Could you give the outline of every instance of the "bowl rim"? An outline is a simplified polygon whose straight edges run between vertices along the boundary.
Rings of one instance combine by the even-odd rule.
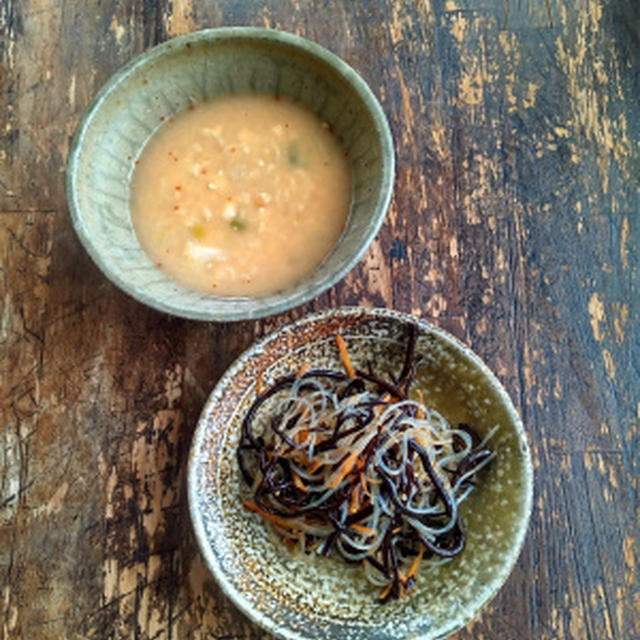
[[[279,333],[293,331],[302,324],[320,323],[336,317],[361,317],[363,321],[379,318],[394,320],[403,324],[412,323],[418,326],[419,330],[432,334],[468,358],[471,362],[488,381],[490,388],[495,391],[513,424],[523,456],[523,489],[524,501],[522,518],[518,522],[513,544],[506,561],[502,566],[492,589],[485,598],[472,603],[472,608],[457,620],[453,620],[446,626],[420,636],[424,640],[443,640],[462,628],[479,615],[495,597],[502,588],[511,574],[522,551],[528,530],[533,506],[534,471],[529,442],[521,418],[504,386],[479,356],[466,344],[447,331],[413,315],[395,310],[382,308],[342,307],[308,314],[295,321],[284,324],[252,344],[235,359],[215,385],[208,397],[198,419],[190,447],[187,466],[187,492],[189,513],[198,548],[209,571],[230,601],[248,618],[276,637],[285,640],[306,640],[303,633],[287,627],[283,627],[251,606],[241,591],[231,584],[215,557],[208,542],[201,514],[198,509],[197,474],[200,464],[196,459],[196,451],[200,450],[208,429],[207,420],[214,409],[216,396],[229,384],[254,353],[262,352]]]
[[[283,30],[245,26],[231,26],[199,30],[169,39],[140,53],[113,74],[99,90],[82,113],[71,140],[67,162],[65,179],[66,199],[73,227],[83,246],[100,271],[120,289],[143,304],[175,316],[197,320],[226,322],[261,318],[285,311],[305,303],[323,293],[345,277],[362,258],[378,233],[386,217],[392,196],[395,177],[395,149],[388,120],[377,98],[365,80],[346,62],[324,47],[303,37]],[[224,39],[253,41],[260,40],[287,45],[302,50],[330,66],[354,90],[371,115],[381,147],[381,169],[382,179],[377,190],[377,199],[371,218],[373,222],[362,236],[357,249],[335,270],[313,285],[283,296],[287,290],[254,299],[258,303],[251,309],[240,309],[236,303],[252,299],[244,297],[220,297],[228,307],[223,311],[202,310],[194,303],[187,307],[161,299],[132,284],[113,270],[93,241],[83,219],[76,189],[76,178],[84,141],[88,131],[105,100],[128,78],[146,65],[180,47],[203,41],[214,41]]]

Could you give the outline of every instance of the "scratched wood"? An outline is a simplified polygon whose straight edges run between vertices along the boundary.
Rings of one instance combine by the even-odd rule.
[[[0,639],[254,639],[267,637],[233,608],[205,570],[191,535],[185,499],[185,464],[191,435],[204,399],[226,367],[253,339],[308,311],[346,304],[394,307],[428,319],[468,342],[501,377],[521,411],[532,445],[536,471],[535,507],[525,549],[506,586],[481,617],[455,636],[456,640],[629,640],[640,637],[638,488],[640,437],[640,337],[639,333],[640,167],[640,5],[634,0],[390,0],[348,2],[143,0],[0,0],[0,592]],[[385,226],[359,266],[341,283],[303,308],[259,322],[216,325],[174,319],[145,308],[115,289],[94,267],[73,234],[65,203],[63,175],[69,140],[82,109],[116,68],[147,47],[192,29],[245,23],[287,29],[327,46],[358,69],[381,100],[395,135],[398,165],[394,199]]]

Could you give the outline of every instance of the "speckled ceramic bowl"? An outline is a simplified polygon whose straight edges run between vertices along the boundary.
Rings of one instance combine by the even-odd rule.
[[[88,107],[79,124],[72,143],[67,170],[67,195],[73,224],[84,246],[105,275],[123,290],[144,303],[171,314],[197,319],[225,321],[254,318],[280,312],[313,298],[342,278],[360,259],[382,224],[391,196],[394,173],[394,153],[389,127],[380,105],[361,77],[342,60],[318,45],[288,33],[256,28],[232,27],[196,32],[164,43],[140,55],[112,77]],[[335,249],[313,273],[291,288],[262,298],[222,298],[189,290],[167,278],[150,260],[139,244],[130,219],[129,190],[135,158],[164,119],[215,95],[241,92],[277,94],[306,106],[331,125],[349,155],[353,172],[353,194],[347,226]]]
[[[290,640],[384,640],[413,639],[432,640],[444,638],[470,621],[497,592],[513,568],[524,540],[532,503],[532,464],[522,424],[504,388],[476,355],[446,332],[402,314],[387,310],[342,309],[309,316],[272,334],[249,349],[229,368],[207,401],[194,436],[188,470],[189,505],[196,536],[207,564],[226,594],[249,617],[276,636]],[[468,422],[484,434],[496,425],[501,425],[491,442],[498,455],[483,474],[481,483],[460,508],[467,533],[467,547],[456,559],[427,575],[419,575],[417,586],[409,597],[379,605],[377,591],[364,580],[360,566],[350,566],[338,559],[309,559],[294,555],[268,532],[261,519],[241,505],[242,480],[235,461],[242,417],[255,397],[255,381],[262,370],[266,386],[277,377],[297,371],[301,362],[310,360],[314,366],[341,367],[334,336],[341,332],[356,366],[372,361],[379,370],[401,370],[409,323],[418,324],[417,352],[426,357],[417,374],[426,402],[440,411],[450,422]]]

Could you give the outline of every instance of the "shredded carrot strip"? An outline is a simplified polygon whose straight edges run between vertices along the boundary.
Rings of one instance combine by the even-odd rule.
[[[311,362],[307,361],[300,368],[297,373],[296,377],[299,378],[303,376],[311,367]]]
[[[349,514],[357,513],[360,501],[359,498],[359,493],[356,486],[352,492],[350,496],[349,506],[348,511]]]
[[[351,528],[365,535],[372,536],[372,537],[376,535],[376,531],[373,529],[362,525],[356,524],[352,524]]]
[[[390,592],[393,585],[393,583],[390,583],[381,593],[379,597],[379,600],[383,600],[387,597]]]
[[[300,490],[306,493],[307,492],[307,488],[304,484],[301,478],[294,472],[292,472],[292,475],[295,486]]]
[[[350,359],[344,340],[340,334],[336,334],[336,340],[342,362],[349,378],[355,378],[355,371]]]
[[[420,405],[418,408],[417,413],[417,418],[420,419],[424,419],[425,417],[425,413],[424,409],[422,405],[424,405],[424,399],[423,394],[421,389],[417,389],[417,393]]]
[[[256,385],[256,392],[258,396],[262,395],[263,381],[263,371],[260,371],[257,378]]]
[[[371,497],[366,484],[366,480],[364,474],[365,473],[360,472],[360,480],[363,491],[368,497]]]
[[[308,473],[312,474],[316,472],[316,471],[325,464],[322,460],[316,459],[311,466],[307,469]]]
[[[424,546],[421,544],[419,552],[413,561],[407,573],[406,578],[408,579],[416,575],[418,571],[423,555],[424,550]]]
[[[387,393],[386,393],[381,397],[380,402],[382,403],[378,406],[377,406],[375,410],[376,416],[380,415],[387,407],[386,404],[387,403],[392,399],[391,394]]]
[[[278,516],[265,511],[259,507],[253,502],[245,499],[242,504],[248,509],[258,514],[282,528],[289,530],[296,530],[295,522],[290,522]]]
[[[355,451],[350,454],[346,458],[338,470],[331,479],[327,487],[334,489],[338,487],[344,478],[353,468],[357,460],[359,452]]]

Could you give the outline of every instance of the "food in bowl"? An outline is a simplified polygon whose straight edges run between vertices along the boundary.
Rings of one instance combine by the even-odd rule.
[[[420,389],[411,394],[421,357],[415,354],[417,327],[411,323],[403,366],[397,375],[354,369],[341,334],[335,336],[345,370],[304,367],[297,373],[278,378],[266,392],[259,388],[257,396],[244,417],[237,455],[240,470],[250,492],[243,505],[260,516],[292,550],[323,556],[338,555],[350,563],[361,563],[368,582],[380,588],[380,602],[406,595],[414,588],[421,565],[431,567],[446,563],[465,549],[465,531],[459,507],[474,488],[477,473],[492,461],[495,453],[486,445],[495,429],[483,438],[469,424],[450,425],[442,414],[422,403]]]
[[[133,225],[141,244],[156,266],[185,287],[221,296],[262,296],[290,287],[315,270],[337,242],[346,224],[351,198],[351,170],[346,153],[328,125],[309,110],[277,95],[257,94],[221,95],[191,106],[174,117],[163,118],[163,124],[145,146],[136,163],[131,186],[131,212]]]
[[[189,458],[188,485],[189,507],[196,537],[205,562],[223,591],[243,613],[276,637],[291,640],[373,640],[441,640],[469,622],[493,598],[510,573],[522,547],[532,506],[532,464],[523,426],[503,386],[471,350],[444,331],[408,315],[386,309],[340,308],[307,316],[277,330],[255,343],[229,367],[207,400],[194,435]],[[252,496],[238,464],[237,453],[243,437],[243,422],[254,401],[281,378],[298,374],[302,363],[309,362],[314,369],[345,370],[336,345],[336,334],[342,335],[355,371],[367,371],[367,362],[375,363],[375,372],[401,372],[405,361],[409,325],[417,326],[416,352],[424,357],[416,373],[415,389],[422,390],[425,405],[435,408],[451,425],[471,424],[483,439],[492,433],[489,443],[496,455],[477,475],[477,485],[460,506],[465,528],[465,549],[445,564],[430,567],[427,576],[424,563],[409,597],[389,598],[382,607],[378,598],[383,588],[373,588],[359,563],[348,563],[339,558],[321,558],[316,554],[292,553],[262,518],[247,510],[243,503]],[[253,437],[261,435],[256,422]]]
[[[77,234],[100,269],[121,289],[138,300],[164,312],[192,319],[220,321],[248,320],[275,314],[308,302],[344,277],[364,254],[381,226],[390,201],[394,174],[393,142],[386,117],[377,99],[361,77],[342,60],[316,44],[295,35],[275,30],[247,27],[228,27],[201,31],[174,38],[147,51],[118,71],[94,98],[79,123],[71,145],[67,170],[67,190],[70,214]],[[303,106],[328,123],[348,154],[352,181],[350,207],[346,227],[330,252],[314,271],[291,286],[266,295],[246,296],[214,295],[183,285],[158,268],[141,245],[131,218],[131,197],[132,163],[165,120],[220,96],[242,93],[276,95]]]

